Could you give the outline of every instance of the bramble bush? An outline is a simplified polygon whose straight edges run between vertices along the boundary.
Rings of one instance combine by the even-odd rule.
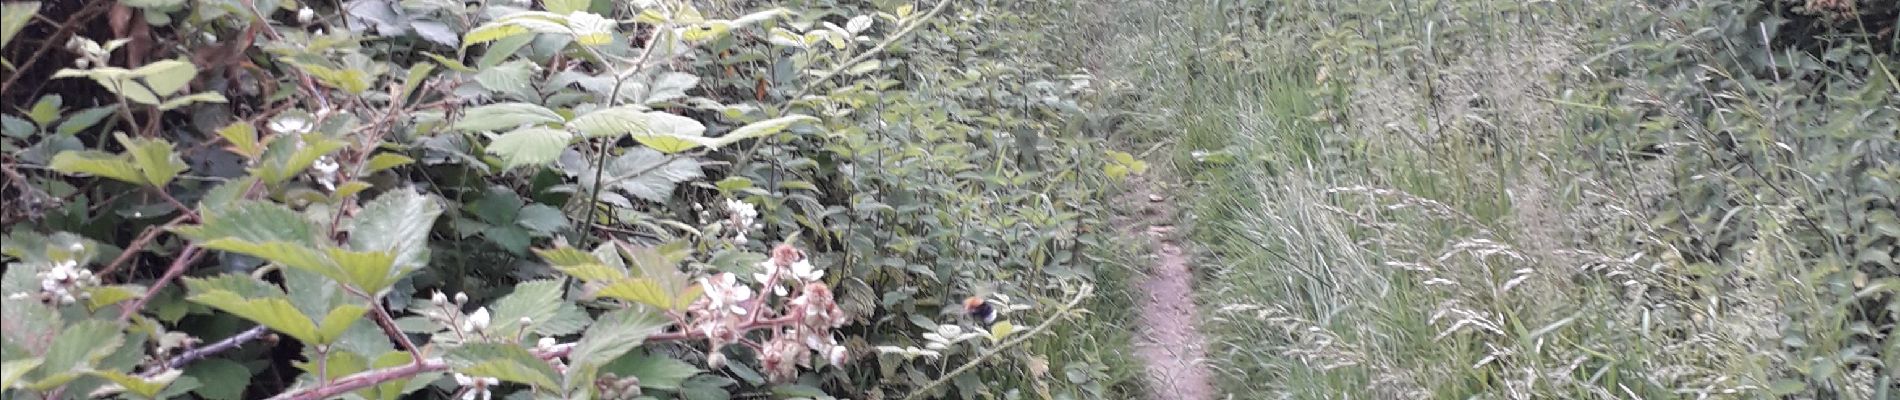
[[[1080,229],[1103,218],[1101,191],[1129,172],[1100,139],[1083,133],[1091,76],[1017,58],[1032,41],[989,39],[983,31],[1032,32],[1040,16],[1002,5],[800,2],[771,6],[755,2],[350,0],[328,4],[273,0],[144,0],[5,4],[4,169],[5,173],[4,390],[8,398],[668,398],[888,398],[1056,395],[1112,399],[1129,389],[1106,372],[1116,344],[1058,351],[1025,350],[1088,314],[1106,232]],[[1006,313],[992,325],[960,318],[955,304],[968,295],[986,296]]]

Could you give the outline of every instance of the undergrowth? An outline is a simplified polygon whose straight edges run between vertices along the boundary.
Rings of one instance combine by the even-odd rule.
[[[1900,339],[1895,338],[1900,228],[1892,198],[1900,197],[1900,80],[1895,79],[1894,7],[1879,2],[1704,1],[1535,2],[1458,0],[1431,2],[1303,1],[1116,2],[1116,23],[1132,45],[1112,56],[1113,74],[1140,93],[1127,128],[1172,145],[1171,161],[1196,183],[1193,236],[1206,251],[1198,283],[1220,386],[1237,398],[1893,398],[1900,375]]]

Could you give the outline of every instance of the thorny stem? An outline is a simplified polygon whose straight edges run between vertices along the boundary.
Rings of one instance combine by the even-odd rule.
[[[615,79],[605,108],[617,107],[620,100],[620,92],[626,82],[633,74],[643,69],[652,52],[653,48],[662,36],[665,25],[655,27],[633,65],[634,70],[623,74],[615,63],[603,54],[590,47],[582,46],[582,48],[592,55],[614,75]],[[584,220],[578,225],[582,227],[595,223],[594,219],[599,207],[599,195],[604,185],[602,179],[611,145],[616,139],[608,139],[602,143],[595,165],[595,173]]]
[[[447,370],[449,366],[444,360],[438,358],[425,360],[420,359],[415,363],[403,366],[372,370],[337,378],[314,387],[286,392],[270,398],[272,400],[315,400],[326,399],[389,381],[408,378],[423,373]],[[798,315],[759,321],[740,326],[741,331],[748,331],[794,324],[799,321]],[[645,342],[675,341],[704,338],[702,334],[688,331],[657,334],[645,338]],[[558,345],[548,350],[530,350],[538,359],[547,360],[568,356],[574,347],[573,343]]]
[[[171,281],[178,277],[192,263],[202,254],[199,247],[194,244],[186,247],[177,257],[164,274],[148,289],[144,295],[135,299],[128,305],[124,307],[119,320],[123,323],[143,308],[143,306]]]
[[[911,392],[902,400],[912,400],[924,398],[930,391],[939,386],[977,366],[985,363],[1005,350],[1018,345],[1040,334],[1072,314],[1079,304],[1090,296],[1091,288],[1084,287],[1070,300],[1047,319],[1029,331],[1018,335],[1014,338],[986,351],[981,355],[970,360],[959,367],[941,376],[936,380]]]
[[[122,265],[142,251],[144,247],[156,238],[158,234],[184,221],[188,216],[180,215],[164,225],[147,227],[142,234],[129,244],[125,248],[119,255],[102,269],[97,275],[104,277],[113,273]]]
[[[399,345],[405,350],[410,353],[413,360],[421,360],[422,356],[420,352],[407,335],[399,329],[387,309],[378,298],[371,298],[376,321],[386,334],[396,340]]]
[[[147,377],[153,376],[164,370],[171,369],[180,369],[192,362],[242,345],[266,334],[268,330],[264,326],[260,325],[209,345],[191,349],[171,358],[163,364],[163,368],[156,368],[141,375]]]

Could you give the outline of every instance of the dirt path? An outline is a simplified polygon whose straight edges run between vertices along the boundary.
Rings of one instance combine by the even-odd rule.
[[[1140,204],[1133,207],[1138,213],[1129,217],[1137,219],[1121,225],[1144,230],[1130,233],[1148,236],[1155,243],[1148,247],[1153,253],[1147,272],[1138,285],[1137,303],[1139,320],[1136,348],[1137,355],[1145,364],[1147,382],[1152,391],[1150,399],[1189,400],[1210,400],[1215,398],[1210,372],[1203,363],[1205,359],[1205,342],[1197,327],[1197,310],[1192,291],[1193,272],[1190,268],[1187,252],[1173,237],[1174,208],[1170,199],[1160,194],[1158,184],[1139,180],[1124,204]]]

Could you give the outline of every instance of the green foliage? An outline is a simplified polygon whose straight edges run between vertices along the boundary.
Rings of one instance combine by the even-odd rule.
[[[77,37],[67,49],[79,62],[23,72],[66,89],[3,112],[0,143],[7,175],[7,310],[6,343],[6,397],[45,399],[111,395],[137,398],[303,396],[361,381],[337,393],[369,399],[444,398],[464,393],[618,396],[644,389],[646,395],[720,399],[766,393],[899,396],[943,377],[957,382],[931,392],[966,399],[1006,392],[1120,399],[1131,387],[1102,372],[1119,352],[1122,338],[1052,333],[988,361],[973,358],[1014,331],[1011,321],[984,328],[992,341],[960,341],[931,361],[876,352],[881,345],[921,345],[922,334],[968,323],[949,310],[962,296],[1004,294],[1025,300],[1014,321],[1057,318],[1032,304],[1076,282],[1097,280],[1109,232],[1083,230],[1106,215],[1098,201],[1124,170],[1140,174],[1145,164],[1080,130],[1090,91],[1057,86],[1072,66],[1036,61],[1038,25],[1062,17],[1045,9],[886,2],[695,5],[689,2],[550,1],[519,4],[358,0],[329,4],[261,0],[227,4],[168,1],[128,1],[153,39]],[[10,2],[3,31],[10,42],[31,13]],[[960,362],[996,362],[969,375],[947,376]],[[1066,379],[1047,373],[1051,363],[1084,372]],[[1097,329],[1058,320],[1058,331]]]
[[[1133,7],[1115,19],[1160,47],[1117,54],[1111,62],[1142,78],[1142,109],[1166,111],[1141,129],[1184,134],[1176,144],[1175,165],[1197,180],[1197,239],[1218,254],[1202,299],[1218,310],[1206,317],[1224,387],[1237,397],[1470,398],[1671,398],[1688,397],[1891,398],[1892,326],[1900,310],[1881,282],[1896,272],[1882,262],[1896,247],[1872,222],[1894,194],[1890,160],[1896,158],[1892,39],[1879,21],[1895,18],[1892,6],[1865,7],[1841,19],[1822,18],[1821,2],[1761,1],[1524,3],[1477,0],[1425,3],[1295,1],[1273,3],[1223,2]]]

